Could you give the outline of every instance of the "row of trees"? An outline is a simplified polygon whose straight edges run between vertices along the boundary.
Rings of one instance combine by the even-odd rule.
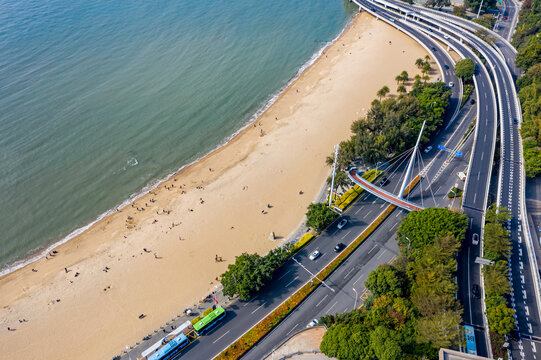
[[[291,244],[287,244],[270,251],[266,256],[262,257],[256,253],[252,254],[244,253],[236,257],[235,263],[228,265],[228,270],[221,275],[221,281],[223,288],[223,294],[227,296],[234,296],[239,293],[241,300],[248,300],[254,293],[259,291],[272,279],[274,272],[288,260],[291,254],[292,248]]]
[[[506,208],[500,208],[493,204],[486,212],[486,219],[483,244],[484,253],[484,257],[493,261],[493,265],[487,265],[483,266],[483,271],[485,290],[486,313],[490,328],[494,355],[502,357],[505,353],[503,346],[503,335],[508,335],[515,329],[514,316],[514,310],[508,306],[507,296],[509,295],[511,290],[508,278],[508,264],[507,259],[511,251],[511,246],[508,230],[504,228],[510,218]]]
[[[523,122],[521,126],[521,135],[523,140],[525,168],[527,177],[535,177],[541,175],[541,37],[539,36],[541,32],[541,0],[525,0],[522,6],[516,30],[513,36],[513,44],[517,49],[516,64],[522,68],[524,75],[517,82],[522,109]]]
[[[357,158],[368,164],[374,164],[379,161],[389,159],[413,146],[422,123],[426,120],[425,130],[423,134],[423,142],[428,141],[429,136],[442,124],[444,112],[449,103],[450,92],[442,82],[413,85],[413,89],[409,94],[394,98],[389,98],[382,100],[374,100],[366,116],[354,122],[351,127],[353,134],[350,139],[341,142],[338,157],[338,170],[341,171],[347,168]],[[378,96],[383,97],[388,93],[389,89],[385,87],[378,92]],[[327,158],[327,163],[332,164],[334,160],[334,154]]]
[[[440,347],[455,347],[461,342],[461,307],[455,298],[456,287],[454,276],[456,261],[455,257],[467,226],[467,220],[464,215],[456,214],[444,209],[427,209],[409,214],[402,220],[401,229],[402,236],[412,239],[411,245],[415,247],[415,251],[402,247],[401,255],[391,264],[381,265],[369,274],[364,286],[371,292],[363,308],[345,314],[325,316],[322,320],[329,328],[325,335],[321,344],[321,349],[326,355],[340,360],[359,359],[372,359],[389,360],[411,358],[437,358],[437,352]],[[416,229],[410,225],[418,221],[419,213],[424,222],[422,227]],[[446,232],[449,217],[455,220]],[[427,228],[430,232],[426,236]]]

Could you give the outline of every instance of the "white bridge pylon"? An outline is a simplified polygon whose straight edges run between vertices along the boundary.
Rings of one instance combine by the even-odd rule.
[[[423,207],[405,199],[404,200],[404,195],[406,187],[409,182],[409,178],[412,170],[415,157],[417,153],[421,137],[425,126],[425,122],[423,122],[416,144],[411,156],[401,188],[398,195],[395,195],[378,187],[374,184],[362,178],[362,171],[359,171],[355,168],[349,169],[348,174],[349,178],[368,192],[382,199],[408,211],[415,211],[425,209]]]

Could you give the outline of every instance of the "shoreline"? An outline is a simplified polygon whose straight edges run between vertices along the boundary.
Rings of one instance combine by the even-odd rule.
[[[43,258],[52,251],[83,233],[107,217],[133,203],[150,192],[191,166],[203,160],[227,145],[255,122],[281,97],[284,92],[298,80],[300,76],[316,62],[326,50],[336,42],[349,27],[356,17],[355,13],[346,23],[340,32],[330,41],[316,51],[280,89],[270,95],[268,99],[264,101],[262,106],[258,108],[238,130],[228,136],[212,149],[208,152],[200,156],[167,175],[156,179],[143,186],[140,190],[130,195],[126,200],[100,214],[93,220],[86,224],[75,229],[60,239],[47,246],[42,249],[38,249],[26,255],[22,258],[0,267],[0,278],[25,267]]]
[[[49,260],[39,259],[33,264],[39,272],[31,272],[28,266],[0,277],[3,293],[0,325],[16,327],[15,331],[0,337],[0,346],[10,349],[11,356],[25,358],[99,358],[116,354],[127,344],[133,343],[151,329],[156,329],[178,312],[215,288],[215,279],[240,252],[264,253],[276,246],[296,229],[304,215],[307,206],[320,192],[329,172],[324,160],[336,142],[349,138],[351,123],[364,113],[381,85],[394,85],[394,74],[406,69],[413,76],[416,72],[414,59],[425,55],[426,51],[408,36],[365,14],[357,14],[332,43],[321,49],[321,55],[289,82],[276,98],[253,122],[246,125],[228,142],[161,182],[149,192],[143,191],[137,200],[100,220],[83,233],[57,247],[59,254]],[[268,236],[271,231],[277,233],[278,241],[269,241]],[[213,261],[215,252],[225,259],[222,263]],[[273,205],[264,215],[260,212],[268,203]],[[144,320],[137,319],[140,313],[147,314]],[[20,318],[30,321],[17,325]],[[87,349],[83,356],[78,350],[82,348]],[[392,40],[393,46],[381,46]]]

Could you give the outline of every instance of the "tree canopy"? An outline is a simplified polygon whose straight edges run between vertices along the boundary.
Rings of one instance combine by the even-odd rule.
[[[241,300],[247,300],[256,292],[260,291],[272,277],[275,270],[281,266],[290,257],[291,245],[289,245],[271,250],[264,258],[257,254],[250,254],[244,253],[236,257],[235,263],[228,265],[228,270],[221,275],[221,281],[223,288],[223,294],[227,296],[232,296],[239,294]]]
[[[451,235],[460,240],[464,238],[468,222],[467,216],[453,212],[444,208],[428,208],[423,210],[411,212],[403,219],[398,229],[397,238],[400,246],[403,251],[409,249],[408,254],[414,258],[418,257],[421,253],[422,248],[433,243],[436,238]]]
[[[325,203],[313,203],[308,206],[308,210],[306,214],[307,218],[306,222],[306,226],[310,227],[318,232],[322,231],[336,219],[337,215],[335,212],[328,208],[328,205]]]
[[[464,80],[470,80],[472,79],[474,74],[475,74],[475,64],[473,60],[468,58],[467,58],[457,62],[455,66],[455,75],[460,78]]]

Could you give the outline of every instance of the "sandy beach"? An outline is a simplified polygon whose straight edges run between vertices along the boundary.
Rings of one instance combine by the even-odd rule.
[[[177,174],[132,204],[105,218],[82,234],[57,248],[58,253],[0,278],[0,359],[96,359],[111,358],[213,290],[218,283],[216,279],[241,252],[264,254],[295,230],[302,221],[308,205],[319,193],[330,171],[324,160],[333,150],[334,145],[350,136],[350,123],[365,113],[379,88],[386,84],[396,94],[395,76],[406,69],[411,78],[419,72],[413,61],[427,54],[423,48],[404,34],[366,14],[360,14],[332,46],[286,90],[266,112],[225,146]],[[269,240],[270,232],[276,232],[278,241]],[[223,258],[224,262],[215,262],[215,255]],[[147,314],[144,319],[137,318],[140,313]]]

